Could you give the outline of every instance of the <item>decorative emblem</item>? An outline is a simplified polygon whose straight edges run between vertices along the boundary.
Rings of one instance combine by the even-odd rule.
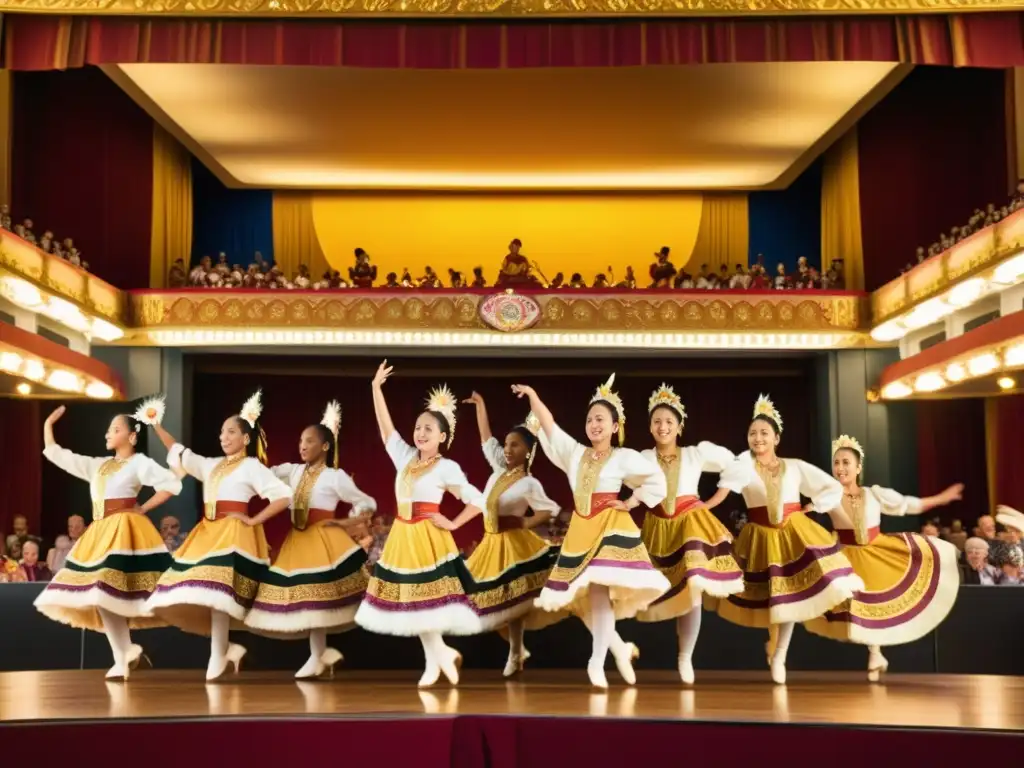
[[[531,298],[523,295],[517,294],[510,290],[504,293],[490,296],[481,301],[479,312],[480,319],[489,326],[503,332],[517,332],[528,329],[536,323],[541,317],[541,310],[539,304]]]

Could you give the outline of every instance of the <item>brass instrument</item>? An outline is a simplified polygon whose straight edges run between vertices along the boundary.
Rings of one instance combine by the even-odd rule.
[[[529,263],[532,269],[535,270],[542,280],[544,288],[549,288],[551,283],[541,269],[536,261],[531,260],[527,263]]]

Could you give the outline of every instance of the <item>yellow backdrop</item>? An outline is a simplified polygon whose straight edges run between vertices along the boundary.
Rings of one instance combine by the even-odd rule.
[[[489,285],[493,283],[509,242],[517,237],[523,241],[523,253],[538,264],[550,280],[561,270],[568,281],[571,272],[581,272],[589,285],[596,273],[613,267],[615,280],[623,280],[626,265],[633,265],[640,286],[648,284],[647,269],[659,247],[670,245],[674,264],[682,268],[693,250],[701,222],[702,198],[699,194],[622,195],[586,194],[379,194],[313,193],[313,222],[323,252],[331,266],[343,272],[354,263],[353,249],[365,248],[378,268],[380,282],[391,270],[399,275],[406,266],[415,278],[422,275],[424,266],[430,264],[447,284],[449,266],[461,271],[469,281],[474,266],[482,266]]]

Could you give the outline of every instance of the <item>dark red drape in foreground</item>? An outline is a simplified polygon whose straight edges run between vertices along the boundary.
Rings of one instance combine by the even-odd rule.
[[[24,70],[59,69],[94,64],[150,62],[231,63],[407,68],[470,68],[600,66],[631,66],[734,62],[862,60],[1002,68],[1024,65],[1024,39],[1020,12],[978,14],[807,19],[603,21],[582,23],[537,21],[501,22],[418,21],[409,23],[323,20],[185,21],[174,19],[101,18],[19,15],[5,16],[5,67]]]
[[[335,397],[343,405],[340,466],[353,475],[358,486],[377,499],[380,511],[393,516],[395,470],[380,441],[373,410],[367,366],[365,378],[296,375],[198,374],[195,382],[193,440],[196,451],[219,455],[218,438],[221,421],[236,410],[257,387],[262,387],[265,409],[262,421],[269,438],[271,462],[298,462],[297,447],[302,428],[319,420],[325,403]],[[401,372],[384,386],[395,427],[406,441],[411,441],[412,427],[430,387],[446,381],[461,399],[476,389],[486,398],[493,430],[502,441],[507,430],[524,419],[529,408],[509,392],[511,383],[525,380],[536,388],[565,430],[578,439],[584,439],[583,428],[589,398],[608,374],[551,375],[547,361],[523,361],[518,372],[497,375],[466,374],[470,361],[438,361],[438,375],[402,377]],[[787,424],[780,454],[809,459],[811,416],[808,404],[814,402],[807,377],[744,377],[740,376],[674,380],[690,416],[685,435],[687,442],[710,440],[738,451],[746,448],[746,432],[754,402],[761,392],[771,393]],[[616,381],[627,408],[627,446],[640,450],[654,445],[647,426],[646,405],[650,392],[662,382],[661,373],[650,376],[622,377]],[[473,407],[460,406],[455,442],[449,456],[460,464],[471,482],[482,490],[490,472],[481,451]],[[538,451],[534,471],[551,497],[565,507],[573,504],[566,477]],[[481,521],[474,520],[455,535],[462,547],[482,536]],[[267,527],[272,543],[288,529],[283,515]],[[741,507],[740,497],[733,497],[720,508],[723,514]],[[452,515],[462,508],[449,498],[444,509]],[[499,367],[502,361],[479,361],[474,367]],[[713,493],[715,481],[709,474],[707,494]]]
[[[988,497],[984,399],[973,399],[924,401],[917,403],[919,496],[932,496],[955,482],[965,483],[963,501],[929,512],[926,517],[940,517],[946,524],[953,519],[960,519],[969,532],[979,516],[991,513],[991,505]]]
[[[15,78],[12,137],[12,213],[16,218],[32,217],[37,236],[50,229],[61,239],[71,237],[90,265],[90,270],[112,284],[125,287],[148,285],[152,206],[153,132],[152,119],[103,73],[93,67],[71,72],[18,73]]]
[[[989,203],[1004,204],[1008,197],[1007,174],[1004,72],[991,70],[918,67],[860,121],[857,125],[861,214],[866,290],[874,290],[897,276],[906,263],[914,261],[917,246],[928,247],[940,234],[966,222],[972,211]]]
[[[1021,480],[1024,466],[1024,409],[1024,395],[1017,395],[995,398],[996,417],[995,470],[995,480],[996,498],[992,500],[993,509],[996,504],[1005,504],[1024,512],[1024,484]]]
[[[0,399],[0,490],[0,533],[7,535],[11,530],[11,522],[14,515],[23,514],[27,516],[31,532],[40,533],[41,501],[42,444],[40,410],[40,401],[12,399]]]

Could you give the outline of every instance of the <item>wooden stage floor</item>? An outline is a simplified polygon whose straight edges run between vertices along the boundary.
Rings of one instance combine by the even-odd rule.
[[[504,682],[495,671],[467,671],[457,690],[444,685],[423,692],[414,687],[418,675],[405,672],[339,672],[334,681],[297,683],[285,673],[247,672],[225,683],[206,685],[200,671],[147,670],[137,673],[128,684],[106,683],[98,670],[0,673],[0,721],[106,720],[112,718],[169,719],[219,717],[260,718],[322,716],[341,718],[398,718],[429,715],[503,715],[553,717],[602,717],[660,721],[688,720],[733,723],[774,723],[956,729],[1024,730],[1024,678],[956,675],[889,675],[883,684],[869,684],[861,673],[791,673],[787,687],[773,686],[765,673],[703,672],[694,687],[685,689],[671,672],[640,672],[637,687],[613,685],[608,693],[594,693],[586,683],[585,670],[531,671],[515,682]]]

